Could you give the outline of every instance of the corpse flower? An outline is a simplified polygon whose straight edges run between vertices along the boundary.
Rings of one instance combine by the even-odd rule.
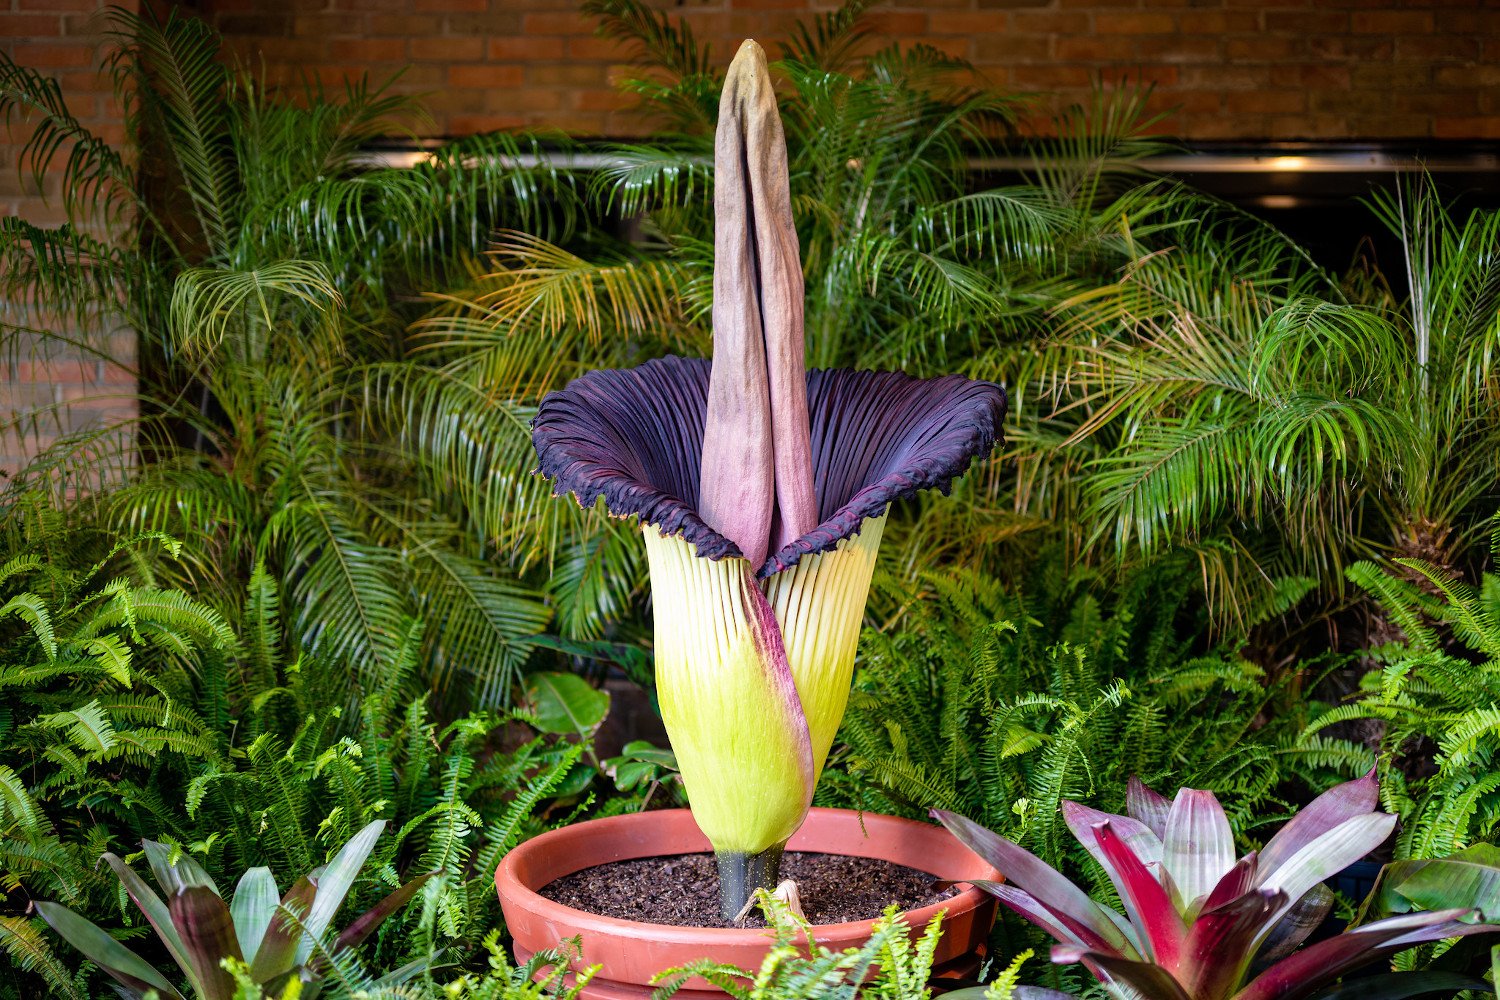
[[[1061,811],[1072,833],[1104,870],[1123,904],[1124,914],[1108,908],[1023,848],[956,814],[939,810],[932,813],[959,839],[1005,875],[1006,882],[978,883],[1011,909],[1055,938],[1051,959],[1058,964],[1081,963],[1123,1000],[1296,1000],[1313,995],[1352,970],[1415,945],[1500,930],[1475,920],[1483,915],[1471,905],[1399,916],[1364,924],[1297,950],[1327,914],[1334,898],[1322,883],[1379,846],[1395,827],[1396,816],[1376,811],[1378,789],[1373,773],[1326,791],[1292,818],[1259,850],[1236,860],[1229,822],[1212,792],[1182,788],[1171,802],[1132,778],[1128,792],[1126,816],[1108,814],[1065,800]],[[1413,973],[1384,978],[1375,996],[1388,1000],[1486,985],[1460,977]]]
[[[590,371],[544,400],[532,427],[541,472],[586,507],[602,497],[612,516],[639,518],[645,537],[653,596],[658,699],[696,821],[716,850],[726,918],[738,913],[756,886],[774,886],[783,845],[801,824],[844,711],[863,612],[888,505],[926,488],[942,489],[995,444],[1006,401],[1000,386],[953,375],[924,381],[899,372],[804,369],[803,275],[791,208],[785,141],[763,50],[746,40],[725,77],[716,142],[715,177],[714,359],[667,357],[631,369]]]

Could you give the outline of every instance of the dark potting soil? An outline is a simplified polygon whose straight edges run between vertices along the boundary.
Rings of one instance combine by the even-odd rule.
[[[765,927],[758,908],[739,926],[723,921],[719,911],[719,878],[712,854],[684,854],[627,860],[588,868],[556,880],[538,891],[546,898],[581,911],[640,922],[693,927]],[[935,889],[936,876],[883,860],[817,853],[787,852],[781,865],[781,878],[795,880],[806,917],[815,925],[874,919],[893,903],[904,911],[936,903],[957,894],[954,888]]]

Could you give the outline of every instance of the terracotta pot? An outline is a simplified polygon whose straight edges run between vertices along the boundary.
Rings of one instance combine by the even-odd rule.
[[[704,957],[752,970],[758,967],[770,945],[770,933],[763,929],[694,928],[635,922],[588,913],[546,899],[535,891],[565,875],[603,863],[644,857],[708,852],[711,848],[686,809],[624,815],[570,825],[529,840],[506,854],[496,873],[496,885],[518,961],[576,935],[582,939],[582,958],[577,967],[601,966],[583,995],[590,1000],[640,1000],[650,995],[653,974]],[[999,879],[999,874],[940,827],[889,816],[815,807],[787,849],[884,859],[952,880]],[[940,972],[968,975],[976,966],[995,915],[995,898],[971,885],[953,897],[905,914],[914,934],[919,934],[939,911],[947,911],[934,964]],[[870,936],[873,920],[814,926],[813,937],[821,945],[835,949],[861,946]],[[724,996],[708,983],[695,977],[678,995],[686,1000]]]

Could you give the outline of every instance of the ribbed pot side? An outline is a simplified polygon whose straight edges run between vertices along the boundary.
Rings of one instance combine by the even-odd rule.
[[[575,936],[582,939],[582,956],[575,968],[601,966],[584,993],[585,1000],[643,1000],[652,992],[651,977],[660,971],[703,958],[755,970],[771,945],[770,931],[760,929],[691,928],[636,922],[587,913],[544,898],[537,891],[552,881],[585,868],[628,859],[710,851],[710,846],[686,809],[624,815],[569,825],[524,842],[506,855],[496,871],[496,885],[518,961]],[[895,817],[837,809],[814,808],[788,845],[788,850],[884,859],[954,881],[1000,878],[999,874],[940,827]],[[955,896],[905,914],[915,936],[942,910],[943,932],[933,964],[940,973],[965,974],[975,968],[996,913],[994,896],[968,886]],[[814,926],[813,937],[820,945],[837,950],[862,945],[869,938],[874,920]],[[678,995],[686,1000],[723,997],[710,983],[694,978]]]

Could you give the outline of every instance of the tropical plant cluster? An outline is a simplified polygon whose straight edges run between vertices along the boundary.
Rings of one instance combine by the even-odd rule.
[[[601,31],[634,47],[639,70],[624,81],[654,137],[597,149],[554,135],[479,135],[434,148],[410,168],[379,165],[370,146],[420,127],[421,105],[376,81],[288,94],[233,64],[209,26],[182,13],[110,11],[110,73],[128,113],[126,145],[90,133],[48,75],[0,57],[0,117],[29,136],[21,169],[59,176],[64,226],[0,219],[0,343],[9,361],[67,354],[129,366],[138,414],[106,426],[68,426],[60,404],[8,415],[3,430],[36,452],[0,489],[0,997],[454,997],[577,1000],[577,941],[515,963],[491,878],[513,845],[560,823],[686,803],[676,755],[629,734],[613,743],[605,685],[637,684],[654,707],[652,595],[637,525],[553,499],[531,443],[541,401],[586,372],[708,352],[713,338],[714,140],[725,63],[673,16],[639,0],[585,0]],[[895,504],[885,519],[846,717],[832,742],[817,802],[945,822],[1008,874],[989,963],[963,1000],[1047,1000],[1058,993],[1200,1000],[1493,991],[1488,923],[1500,918],[1500,579],[1495,566],[1500,448],[1500,212],[1460,208],[1420,174],[1368,198],[1400,254],[1329,268],[1266,222],[1146,169],[1165,129],[1140,90],[1105,91],[1030,137],[1028,99],[989,85],[957,58],[867,34],[863,0],[848,0],[771,51],[802,270],[808,365],[968,376],[1006,388],[1005,444],[952,488]],[[798,949],[796,916],[762,893],[776,943],[760,971],[699,964],[661,974],[664,998],[697,975],[742,1000],[931,996],[932,943],[889,915],[863,950]],[[1345,899],[1322,886],[1357,855],[1387,863],[1373,892]],[[1001,176],[972,168],[1001,154],[1033,164]]]

